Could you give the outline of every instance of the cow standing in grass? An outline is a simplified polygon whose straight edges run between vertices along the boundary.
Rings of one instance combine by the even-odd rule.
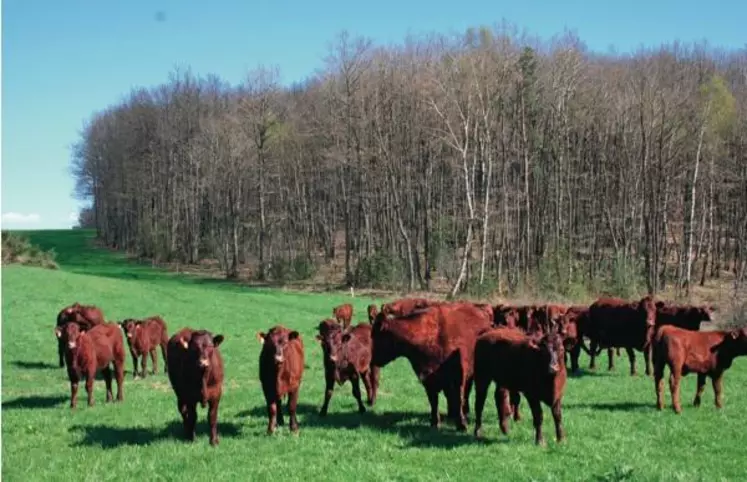
[[[88,330],[81,328],[76,322],[70,322],[55,328],[55,333],[59,340],[64,344],[68,375],[71,387],[71,408],[77,408],[77,399],[78,385],[81,378],[85,377],[88,402],[89,407],[94,405],[93,390],[93,385],[97,371],[101,371],[104,377],[106,385],[106,402],[112,401],[112,370],[110,364],[114,365],[114,373],[117,384],[117,401],[123,401],[124,360],[125,356],[122,334],[117,323],[105,323],[99,324]]]
[[[224,379],[224,369],[219,347],[224,339],[223,335],[214,335],[206,330],[194,330],[190,328],[184,328],[169,338],[167,351],[169,380],[177,398],[177,408],[182,417],[185,436],[189,441],[194,441],[197,416],[197,402],[203,407],[208,406],[208,419],[210,427],[210,444],[214,446],[219,443],[217,428],[218,410],[221,398]]]
[[[159,316],[153,316],[143,320],[126,319],[120,323],[125,333],[133,362],[133,378],[137,378],[138,374],[138,370],[137,366],[138,358],[142,356],[141,365],[141,377],[146,378],[146,372],[147,358],[149,354],[153,365],[151,373],[155,375],[157,371],[158,362],[157,349],[160,345],[164,364],[164,372],[168,372],[167,348],[168,342],[167,327],[165,321]]]
[[[87,330],[99,324],[105,323],[104,316],[100,308],[93,305],[81,305],[78,301],[62,309],[58,314],[56,322],[56,327],[61,327],[70,322],[76,322],[82,330]],[[58,336],[58,345],[59,367],[65,367],[65,346],[62,340]]]
[[[338,323],[342,324],[344,328],[349,327],[352,321],[353,313],[353,306],[348,303],[333,308],[332,313]]]
[[[730,367],[737,356],[747,355],[747,327],[730,331],[711,331],[703,332],[689,330],[670,325],[664,325],[658,329],[653,342],[654,379],[657,399],[657,407],[660,411],[664,407],[663,394],[663,383],[664,369],[668,366],[670,370],[670,388],[674,413],[681,414],[680,391],[681,377],[690,373],[697,373],[697,387],[693,405],[697,407],[701,405],[701,397],[705,388],[706,378],[710,377],[713,385],[716,407],[721,408],[723,404],[723,374]]]
[[[267,435],[274,433],[277,425],[283,425],[282,398],[288,395],[288,408],[290,419],[290,428],[291,432],[297,432],[299,428],[296,413],[300,389],[304,368],[304,346],[300,334],[281,325],[277,325],[271,328],[266,334],[262,332],[257,332],[257,338],[262,345],[259,360],[259,376],[268,411],[268,422]]]

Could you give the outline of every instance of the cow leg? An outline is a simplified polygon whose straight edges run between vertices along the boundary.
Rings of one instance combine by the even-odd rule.
[[[196,428],[197,415],[196,402],[189,402],[186,406],[186,419],[185,424],[186,436],[189,441],[194,441]]]
[[[378,389],[380,381],[380,367],[374,366],[372,365],[369,372],[369,376],[371,377],[371,389],[372,387],[370,404],[372,407],[375,403],[377,397]]]
[[[670,365],[670,377],[669,381],[673,407],[674,411],[678,414],[681,413],[681,407],[679,395],[680,383],[681,375],[681,371],[680,367]]]
[[[153,348],[150,352],[151,359],[153,367],[150,374],[155,375],[157,372],[157,355],[156,348]]]
[[[555,425],[556,435],[556,439],[558,443],[565,439],[565,432],[562,423],[562,401],[559,399],[554,402],[552,406],[552,413]]]
[[[538,445],[544,445],[544,441],[542,433],[543,411],[539,400],[533,397],[527,397],[528,405],[529,403],[532,413],[533,421],[533,425],[535,429],[535,443]]]
[[[210,445],[214,446],[219,444],[219,440],[217,428],[217,420],[218,410],[220,399],[216,398],[209,400],[208,418],[209,422],[210,430]]]
[[[521,398],[520,392],[516,391],[510,391],[510,403],[513,414],[514,421],[519,422],[521,419],[519,409]]]
[[[608,359],[608,370],[610,371],[614,370],[614,360],[615,362],[614,349],[611,347],[607,349]]]
[[[356,400],[358,404],[358,409],[359,413],[365,413],[366,411],[365,407],[362,401],[361,395],[360,384],[360,380],[358,376],[356,376],[351,379],[352,391],[353,395]]]
[[[372,407],[372,383],[371,368],[368,371],[361,375],[362,381],[363,382],[367,397],[367,404]]]
[[[507,435],[509,430],[509,420],[511,412],[511,408],[509,402],[509,391],[502,388],[496,387],[496,390],[494,394],[494,399],[499,417],[499,424],[501,431],[505,435]]]
[[[146,351],[141,354],[142,357],[141,362],[141,376],[142,378],[146,378],[147,358],[149,354],[147,351]]]
[[[452,386],[447,391],[451,393],[449,397],[452,401],[453,409],[455,413],[454,421],[458,432],[467,432],[467,424],[466,417],[463,411],[463,408],[465,401],[464,397],[465,387],[463,383],[459,383]]]
[[[474,381],[474,377],[470,377],[467,381],[464,390],[464,394],[462,410],[464,414],[467,419],[470,412],[469,403],[469,399],[472,389]]]
[[[626,347],[625,349],[627,353],[629,359],[630,365],[630,372],[631,376],[635,376],[637,373],[636,366],[635,353],[633,349],[634,348]]]
[[[589,351],[590,359],[589,369],[591,370],[595,370],[596,366],[596,355],[598,348],[598,344],[596,340],[592,339],[590,339]]]
[[[581,344],[582,340],[579,336],[579,341],[575,344],[571,350],[570,354],[571,366],[571,372],[577,373],[579,369],[579,360],[581,348]]]
[[[440,390],[430,384],[425,387],[427,395],[431,409],[430,424],[431,427],[438,428],[440,425],[440,416],[438,410],[438,399]]]
[[[277,407],[277,425],[280,426],[284,426],[284,417],[282,407],[282,397],[278,397],[275,402]]]
[[[662,410],[664,406],[664,393],[664,379],[663,381],[665,364],[657,359],[654,364],[654,381],[657,400],[656,404],[658,410]]]
[[[299,396],[299,389],[289,394],[288,404],[288,408],[290,420],[290,431],[294,433],[298,432],[299,426],[296,413],[298,400]],[[359,396],[360,394],[360,390],[358,390]]]
[[[64,367],[65,365],[64,350],[65,350],[63,341],[59,338],[58,339],[58,351],[59,363],[59,367]]]
[[[694,407],[700,407],[701,403],[701,398],[704,391],[707,377],[706,373],[697,373],[697,383],[696,394],[693,403]]]
[[[123,401],[123,393],[124,371],[124,355],[122,354],[121,358],[117,359],[115,357],[114,366],[114,372],[115,378],[117,385],[117,392],[116,401]]]
[[[475,398],[475,422],[474,435],[477,439],[482,437],[482,416],[490,382],[488,379],[485,380],[475,377],[475,389],[476,393]]]
[[[326,385],[325,396],[324,401],[319,413],[320,416],[326,416],[328,411],[328,406],[333,394],[334,388],[334,379],[333,375],[329,374],[325,374],[325,379]]]
[[[79,381],[78,377],[76,376],[75,378],[71,377],[70,385],[71,387],[71,403],[70,405],[71,409],[75,409],[77,405],[77,397]]]
[[[105,380],[106,388],[106,402],[111,402],[113,398],[112,391],[112,372],[111,367],[107,365],[102,371]]]
[[[131,354],[133,362],[133,379],[137,379],[138,375],[138,356],[134,353],[136,352],[131,351]]]
[[[164,373],[168,373],[168,369],[167,350],[167,341],[165,341],[161,343],[161,351],[163,359],[164,369]]]
[[[272,435],[275,430],[277,421],[277,417],[278,405],[276,401],[278,399],[274,398],[267,402],[268,419],[268,423],[267,434]]]
[[[88,406],[90,407],[94,406],[93,385],[95,378],[95,371],[87,374],[85,386],[87,394]]]
[[[712,376],[712,384],[714,392],[715,406],[719,409],[723,407],[723,372],[721,372]]]

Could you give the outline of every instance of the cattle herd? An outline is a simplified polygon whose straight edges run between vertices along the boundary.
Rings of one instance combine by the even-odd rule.
[[[569,356],[571,373],[579,370],[578,361],[581,349],[591,357],[590,370],[595,368],[595,359],[606,347],[611,371],[620,348],[624,348],[629,358],[631,376],[636,374],[635,351],[643,352],[646,376],[653,372],[657,409],[663,409],[663,370],[668,366],[673,411],[681,413],[679,387],[682,375],[697,373],[697,389],[693,404],[699,407],[707,377],[711,377],[717,408],[722,406],[723,375],[736,356],[747,354],[747,327],[728,331],[700,331],[700,322],[711,321],[713,307],[677,305],[647,297],[634,301],[602,297],[589,306],[481,304],[465,301],[440,301],[418,298],[405,298],[368,309],[368,321],[352,326],[353,308],[349,303],[332,309],[333,318],[321,320],[316,337],[322,348],[326,390],[319,415],[326,416],[335,385],[350,381],[359,412],[366,412],[360,389],[361,380],[366,390],[366,404],[374,406],[382,368],[397,358],[406,357],[424,388],[431,408],[430,425],[440,426],[439,395],[444,392],[448,417],[460,431],[467,431],[470,392],[475,386],[475,436],[480,438],[483,410],[490,383],[495,383],[495,402],[502,432],[507,435],[509,417],[520,421],[520,398],[523,393],[532,412],[536,444],[543,444],[541,402],[551,407],[558,442],[565,438],[561,406],[566,383],[566,363]],[[119,323],[105,322],[101,308],[75,303],[60,310],[56,325],[60,368],[66,365],[71,388],[71,407],[75,409],[79,379],[85,378],[89,406],[93,405],[93,380],[100,370],[106,383],[107,401],[112,401],[112,365],[117,384],[117,400],[122,402],[125,357],[123,331],[133,359],[133,377],[146,376],[146,358],[151,357],[153,374],[157,372],[159,346],[188,441],[194,439],[198,404],[208,407],[211,446],[218,444],[217,419],[224,378],[223,363],[219,349],[224,337],[202,329],[183,328],[169,337],[165,321],[159,315],[142,320],[127,319]],[[256,336],[262,346],[259,355],[259,376],[267,407],[269,435],[283,422],[282,400],[287,398],[290,431],[299,431],[296,409],[305,365],[304,344],[299,332],[279,324]]]

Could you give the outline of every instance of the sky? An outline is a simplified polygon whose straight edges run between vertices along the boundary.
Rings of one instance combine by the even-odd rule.
[[[322,66],[329,44],[342,29],[384,44],[402,41],[407,34],[463,32],[467,27],[491,26],[505,20],[545,40],[566,30],[574,31],[590,50],[627,52],[678,40],[688,42],[706,40],[713,47],[746,48],[747,36],[743,21],[747,16],[747,0],[713,0],[704,3],[691,0],[629,0],[625,2],[590,0],[508,0],[379,0],[375,2],[286,0],[130,0],[126,1],[74,0],[2,0],[2,142],[1,201],[2,229],[47,229],[72,227],[84,202],[73,198],[74,183],[69,168],[72,147],[91,114],[121,100],[135,86],[154,86],[168,80],[169,73],[177,66],[189,66],[195,75],[216,74],[235,85],[249,70],[261,64],[279,66],[284,83],[300,80]]]

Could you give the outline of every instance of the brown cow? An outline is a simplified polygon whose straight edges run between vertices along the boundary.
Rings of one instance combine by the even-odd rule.
[[[536,312],[538,307],[531,305],[526,305],[518,306],[512,305],[500,304],[493,307],[494,319],[494,325],[499,326],[516,327],[527,333],[536,333],[542,329],[538,322]]]
[[[564,362],[563,338],[553,330],[546,334],[528,335],[514,328],[497,327],[479,336],[476,343],[474,358],[474,376],[476,394],[475,409],[476,414],[475,437],[482,437],[482,414],[490,382],[496,382],[495,401],[499,416],[502,434],[508,434],[508,417],[512,408],[515,416],[518,412],[518,406],[521,392],[525,395],[532,411],[536,444],[543,444],[542,426],[543,414],[540,401],[551,407],[555,425],[557,441],[562,441],[565,437],[562,421],[562,401],[567,377]],[[508,397],[509,391],[512,407],[508,406]]]
[[[653,342],[654,376],[657,399],[657,407],[660,411],[664,407],[663,394],[663,382],[664,370],[667,365],[670,370],[670,388],[674,413],[681,414],[680,391],[681,377],[690,373],[698,373],[696,394],[692,405],[699,408],[707,377],[711,377],[715,398],[715,406],[720,409],[723,405],[723,376],[725,371],[730,368],[735,357],[747,355],[747,327],[729,331],[717,331],[699,332],[688,330],[671,325],[663,325],[658,329]]]
[[[333,308],[332,313],[338,323],[342,324],[345,329],[351,324],[353,315],[353,306],[348,303]]]
[[[396,318],[388,318],[382,311],[372,327],[373,351],[372,364],[381,367],[402,356],[407,358],[426,391],[431,408],[431,426],[438,427],[440,423],[438,408],[438,395],[443,390],[447,398],[449,417],[455,420],[459,431],[465,431],[467,426],[468,401],[472,383],[473,357],[475,340],[480,333],[490,328],[492,320],[487,317],[485,312],[471,304],[443,304]]]
[[[656,326],[671,325],[693,331],[699,331],[702,322],[712,322],[713,307],[704,306],[676,305],[657,300],[656,305]]]
[[[589,307],[588,323],[582,329],[579,325],[578,337],[585,335],[590,339],[590,368],[595,369],[595,355],[600,347],[608,349],[609,359],[609,370],[614,369],[614,358],[611,354],[612,348],[619,347],[625,348],[630,362],[630,374],[635,376],[636,370],[634,349],[642,351],[644,355],[645,369],[646,376],[651,374],[651,343],[654,333],[656,318],[656,307],[650,294],[639,301],[629,302],[619,298],[600,298]]]
[[[185,437],[189,442],[194,441],[197,418],[197,402],[204,408],[208,404],[208,419],[210,427],[210,446],[219,444],[217,425],[218,409],[221,397],[224,378],[224,369],[219,347],[224,339],[223,335],[214,335],[206,330],[194,330],[190,328],[184,328],[172,336],[168,341],[167,356],[169,369],[168,373],[169,381],[177,399],[177,408],[182,417]]]
[[[291,330],[281,325],[275,325],[267,333],[257,332],[257,339],[263,344],[259,360],[260,379],[267,406],[269,421],[267,431],[268,436],[275,431],[276,425],[283,425],[282,398],[288,394],[288,409],[290,417],[290,432],[297,432],[299,428],[296,413],[297,406],[304,368],[304,348],[302,339],[298,331]]]
[[[84,330],[90,329],[94,326],[105,322],[103,313],[99,308],[93,305],[81,305],[78,301],[62,309],[58,314],[56,324],[57,327],[61,327],[70,322],[75,322]],[[65,367],[64,359],[65,345],[59,337],[58,340],[58,347],[59,367]]]
[[[324,402],[320,410],[320,415],[325,416],[328,410],[328,406],[333,393],[335,380],[340,386],[350,379],[352,386],[352,392],[358,404],[359,412],[363,414],[366,410],[361,400],[360,379],[366,388],[368,406],[374,406],[378,384],[379,368],[370,365],[372,348],[371,334],[372,328],[370,324],[361,323],[346,331],[335,320],[323,320],[318,327],[319,332],[316,339],[320,341],[323,350],[326,388]]]
[[[378,309],[377,305],[373,304],[370,304],[367,309],[368,318],[371,325],[374,321],[378,313]]]
[[[166,323],[160,316],[155,316],[142,320],[126,319],[120,323],[125,333],[133,362],[133,378],[137,378],[138,374],[137,363],[138,357],[142,356],[141,366],[141,377],[146,378],[146,362],[148,354],[150,354],[153,366],[151,373],[155,375],[157,371],[157,358],[156,348],[160,345],[164,363],[164,372],[168,373],[167,349],[168,339]]]
[[[537,306],[534,312],[535,321],[538,326],[540,331],[547,332],[552,328],[558,329],[561,322],[565,314],[569,308],[568,306],[557,304],[545,304]]]
[[[441,301],[422,298],[402,298],[392,302],[382,305],[381,312],[386,316],[394,316],[398,317],[402,316],[406,316],[417,310],[421,310],[441,303]]]
[[[117,386],[117,401],[123,401],[124,360],[125,356],[121,331],[117,323],[101,323],[89,329],[84,329],[74,322],[70,322],[55,328],[56,337],[65,345],[65,358],[71,389],[71,408],[76,408],[78,387],[79,382],[82,377],[86,377],[86,388],[89,407],[94,405],[93,386],[96,372],[100,370],[104,377],[106,385],[106,402],[112,401],[112,372],[110,364],[113,364]]]

